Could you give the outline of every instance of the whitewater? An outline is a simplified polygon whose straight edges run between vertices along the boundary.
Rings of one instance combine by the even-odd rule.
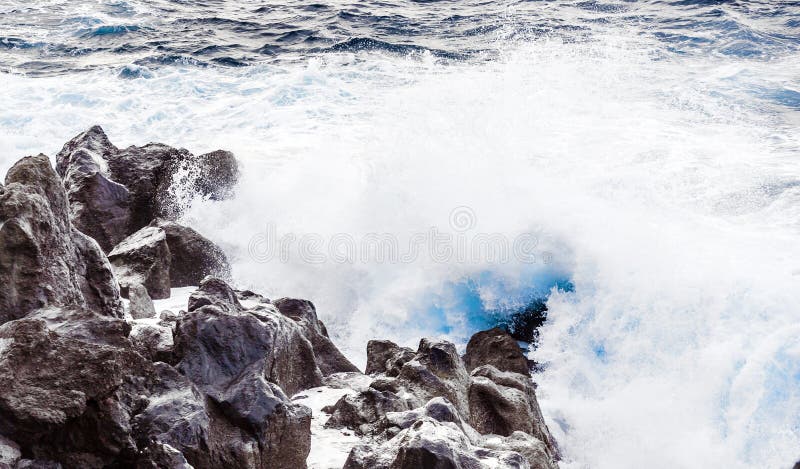
[[[365,360],[364,342],[383,337],[411,347],[423,335],[447,338],[462,347],[470,335],[536,299],[546,301],[548,318],[530,355],[544,370],[535,376],[540,405],[563,452],[563,468],[787,468],[800,458],[800,28],[800,5],[793,2],[745,2],[737,8],[716,2],[576,3],[535,2],[489,5],[491,29],[469,36],[456,27],[440,37],[425,29],[420,48],[366,47],[286,47],[279,59],[244,56],[236,66],[213,60],[142,61],[136,56],[24,49],[8,38],[30,36],[29,44],[84,42],[86,23],[42,18],[25,9],[24,21],[8,26],[25,5],[12,1],[0,8],[5,31],[0,50],[0,173],[25,154],[56,154],[65,140],[98,123],[119,147],[156,141],[202,153],[220,148],[232,151],[242,164],[242,177],[233,200],[193,200],[183,220],[225,249],[232,263],[235,284],[267,294],[313,299],[335,342],[360,366]],[[509,239],[527,235],[536,240],[533,259],[498,262],[482,258],[440,260],[426,252],[408,261],[322,259],[315,263],[295,246],[284,258],[259,256],[254,242],[270,232],[329,241],[344,234],[356,239],[389,232],[403,243],[433,228],[452,235],[499,234]],[[82,1],[73,10],[56,0],[50,2],[95,28],[135,24],[157,31],[167,23],[149,2],[130,2],[125,22]],[[532,9],[550,24],[573,24],[574,28],[540,30],[518,24]],[[721,10],[720,23],[683,24],[682,18]],[[423,22],[425,3],[391,4]],[[391,16],[382,25],[361,26],[377,37]],[[466,227],[452,217],[458,211],[469,217]],[[480,16],[480,4],[469,3],[471,17]],[[458,8],[435,1],[437,11]]]

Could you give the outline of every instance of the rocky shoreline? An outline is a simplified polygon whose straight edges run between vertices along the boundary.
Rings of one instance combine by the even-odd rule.
[[[381,339],[367,343],[367,366],[363,374],[335,347],[310,300],[284,298],[273,300],[231,287],[230,267],[223,251],[194,230],[178,223],[187,193],[220,200],[232,195],[240,170],[231,153],[220,151],[198,156],[159,143],[118,149],[97,126],[69,141],[57,156],[55,170],[45,154],[23,158],[10,169],[0,189],[0,411],[0,468],[330,468],[364,469],[461,468],[556,468],[560,453],[539,409],[528,363],[515,340],[500,328],[476,333],[462,358],[452,343],[423,338],[415,351]],[[178,308],[162,309],[155,306],[188,287],[191,292]]]

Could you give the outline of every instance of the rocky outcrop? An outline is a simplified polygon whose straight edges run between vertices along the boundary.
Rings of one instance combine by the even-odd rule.
[[[162,219],[155,219],[149,226],[163,230],[170,253],[170,267],[169,272],[170,284],[173,288],[198,285],[206,276],[213,276],[227,278],[230,274],[230,266],[224,252],[212,242],[191,228],[179,224],[175,222]]]
[[[534,385],[529,375],[499,370],[492,364],[514,367],[522,363],[518,358],[524,359],[516,343],[510,349],[507,334],[498,329],[477,333],[471,340],[466,360],[475,368],[470,376],[452,343],[422,339],[416,353],[388,341],[370,341],[367,348],[367,370],[374,378],[368,389],[343,396],[336,404],[324,410],[332,414],[325,426],[351,429],[358,434],[371,438],[372,442],[352,448],[345,468],[385,467],[482,467],[489,464],[495,467],[553,469],[557,467],[558,450],[545,424],[536,399]],[[503,357],[512,358],[511,363],[501,364]]]
[[[178,219],[192,197],[197,196],[218,200],[231,196],[239,175],[238,164],[231,153],[220,150],[196,157],[186,150],[156,143],[120,149],[113,145],[100,127],[95,126],[70,140],[57,155],[57,169],[67,188],[74,223],[82,232],[97,239],[107,253],[124,238],[147,225],[156,218]]]
[[[422,338],[416,351],[385,341],[369,341],[366,377],[335,346],[311,301],[289,298],[272,301],[254,292],[233,290],[224,280],[207,274],[228,274],[224,253],[194,230],[154,216],[180,205],[173,199],[175,181],[211,198],[225,197],[235,178],[233,155],[223,153],[195,158],[186,152],[155,144],[121,150],[114,147],[97,127],[67,144],[57,160],[63,184],[45,156],[25,158],[12,167],[0,189],[0,408],[0,466],[20,468],[224,468],[303,469],[311,448],[311,431],[337,432],[364,443],[351,449],[345,468],[485,467],[555,469],[558,451],[541,415],[526,361],[515,341],[498,329],[475,334],[462,361],[452,343]],[[151,298],[167,298],[171,287],[200,283],[182,311],[166,311],[157,316]],[[334,392],[328,402],[313,398],[323,384]],[[324,424],[302,402],[327,412],[331,416]],[[119,285],[130,300],[129,316],[123,314]],[[113,246],[107,258],[99,244],[82,230]],[[143,216],[151,218],[131,232]]]
[[[471,337],[467,345],[464,360],[467,370],[471,371],[482,365],[491,365],[501,371],[507,371],[530,376],[529,363],[516,340],[504,330],[499,328],[494,328],[489,330],[478,332]]]
[[[391,377],[396,377],[399,373],[403,365],[413,359],[415,354],[412,349],[405,347],[401,347],[393,342],[386,340],[370,340],[367,345],[367,363],[365,373],[369,375],[381,373]]]
[[[155,310],[154,305],[145,287],[140,284],[133,284],[128,288],[129,302],[130,302],[129,311],[133,319],[143,319],[150,318],[155,316]]]
[[[553,454],[557,454],[555,442],[546,426],[537,401],[533,384],[529,377],[516,373],[500,371],[492,365],[483,365],[472,372],[469,393],[470,424],[481,433],[508,436],[517,431],[529,434],[540,440],[551,449]]]
[[[157,219],[152,223],[124,239],[108,255],[120,284],[122,295],[127,298],[129,289],[135,285],[143,285],[152,299],[169,298],[170,288],[198,285],[204,278],[210,275],[228,276],[231,270],[224,252],[210,241],[192,229],[173,222]]]
[[[487,467],[520,469],[530,467],[522,455],[516,452],[499,450],[491,450],[473,445],[464,433],[453,425],[442,423],[430,417],[423,417],[388,441],[376,447],[367,445],[354,447],[345,464],[343,469],[408,469],[431,468],[476,468]]]
[[[122,296],[128,297],[130,288],[141,285],[145,287],[149,296],[153,299],[160,299],[169,298],[171,285],[169,275],[171,258],[165,232],[158,227],[145,227],[125,239],[110,252],[108,257],[120,286]]]
[[[318,318],[314,304],[308,300],[283,298],[273,302],[280,313],[292,319],[302,327],[304,336],[308,339],[312,346],[317,360],[317,365],[324,377],[334,373],[359,371],[335,346],[329,338],[327,330],[324,325]]]
[[[122,316],[122,308],[117,285],[108,262],[96,242],[74,228],[70,222],[67,200],[62,184],[45,155],[23,158],[9,170],[5,180],[6,185],[0,191],[0,283],[0,323],[24,317],[32,311],[48,306],[73,306],[86,307],[103,315]]]

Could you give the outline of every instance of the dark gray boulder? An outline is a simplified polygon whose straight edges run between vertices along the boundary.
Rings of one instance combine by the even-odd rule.
[[[175,334],[175,354],[178,361],[177,368],[208,394],[217,395],[246,370],[260,373],[268,380],[278,385],[288,394],[292,395],[299,391],[321,385],[322,375],[315,363],[313,348],[294,322],[277,313],[267,311],[253,312],[226,311],[215,305],[206,305],[189,312],[179,320]]]
[[[473,370],[469,390],[469,422],[480,433],[507,436],[519,431],[532,435],[545,444],[550,454],[554,458],[558,456],[557,446],[546,425],[536,398],[534,384],[528,376],[516,373],[499,371],[491,365],[485,365]]]
[[[401,347],[393,342],[386,340],[370,340],[367,345],[367,361],[365,373],[369,375],[379,373],[383,373],[387,376],[394,377],[398,375],[403,365],[414,358],[415,353],[412,349],[405,347]]]
[[[110,252],[108,257],[120,286],[122,297],[128,297],[130,287],[137,285],[143,285],[152,299],[159,299],[170,298],[170,267],[171,257],[164,230],[157,227],[148,226],[127,237]]]
[[[101,467],[121,458],[131,457],[137,451],[128,431],[127,415],[116,394],[130,376],[144,374],[145,361],[137,354],[122,348],[86,342],[61,335],[48,329],[46,321],[39,319],[20,319],[0,326],[0,340],[4,345],[0,360],[0,418],[3,434],[24,448],[24,454],[40,459],[57,461],[68,467]]]
[[[56,168],[64,183],[69,200],[71,220],[77,229],[95,239],[106,253],[129,234],[130,216],[130,194],[126,187],[110,179],[106,160],[108,156],[118,151],[111,143],[101,129],[95,126],[68,142],[56,157],[57,164]]]
[[[131,330],[129,338],[134,349],[144,357],[152,361],[159,361],[167,363],[173,363],[173,351],[174,347],[173,332],[172,328],[160,325],[146,324],[135,324]]]
[[[491,365],[501,371],[507,371],[530,376],[529,363],[516,340],[504,330],[499,328],[494,328],[489,330],[478,332],[471,337],[467,345],[464,360],[466,368],[470,372],[481,365]]]
[[[373,388],[369,388],[356,394],[348,394],[342,397],[332,406],[323,410],[332,414],[325,424],[325,428],[348,428],[361,435],[370,435],[379,433],[385,429],[377,424],[385,417],[388,412],[400,412],[410,409],[407,401],[390,392],[379,391]]]
[[[148,226],[161,228],[165,234],[170,253],[170,283],[173,288],[198,285],[205,277],[210,276],[228,278],[230,274],[230,266],[224,252],[212,242],[193,229],[168,220],[156,219]]]
[[[217,308],[225,312],[243,312],[244,308],[239,301],[236,293],[225,281],[213,277],[209,277],[200,282],[199,288],[190,295],[188,302],[188,312],[192,312],[204,306],[213,305]]]
[[[79,229],[95,238],[107,252],[125,237],[144,227],[157,217],[177,219],[195,196],[219,200],[230,197],[240,174],[236,160],[231,153],[219,150],[196,157],[186,150],[155,143],[121,149],[114,146],[99,126],[95,126],[71,139],[57,155],[57,169],[69,191],[74,220]]]
[[[133,319],[143,319],[155,317],[155,310],[153,302],[144,286],[140,284],[134,284],[129,286],[128,291],[129,303],[129,311]]]
[[[314,304],[307,300],[283,298],[273,301],[280,313],[292,319],[302,327],[304,335],[312,345],[316,359],[316,363],[323,375],[328,376],[335,373],[359,371],[338,349],[332,342],[323,323],[318,319]]]
[[[87,307],[103,315],[122,317],[122,308],[118,288],[109,264],[96,242],[73,227],[70,222],[66,193],[58,177],[45,155],[23,158],[11,168],[6,176],[6,184],[0,192],[0,265],[0,323],[24,317],[30,312],[48,306],[73,306]]]

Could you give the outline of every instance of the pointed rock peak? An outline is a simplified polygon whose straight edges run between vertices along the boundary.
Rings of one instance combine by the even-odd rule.
[[[191,312],[204,306],[209,305],[214,305],[226,311],[234,312],[245,310],[239,302],[234,291],[227,283],[220,279],[212,277],[207,277],[201,283],[198,289],[190,295],[187,310]]]
[[[62,149],[56,156],[57,165],[56,168],[58,174],[64,177],[69,167],[80,153],[81,157],[80,160],[90,160],[101,168],[105,166],[103,161],[107,159],[110,154],[118,152],[117,147],[113,145],[106,134],[100,126],[96,125],[86,131],[76,136],[66,143]],[[81,161],[81,164],[86,164],[86,161]]]

